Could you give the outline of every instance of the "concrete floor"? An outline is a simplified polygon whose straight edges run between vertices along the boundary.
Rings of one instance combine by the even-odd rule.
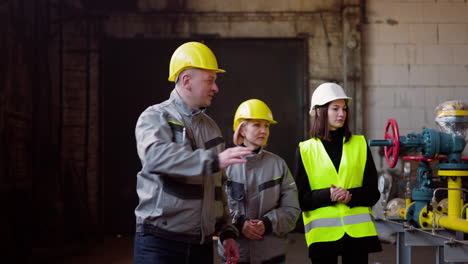
[[[116,236],[107,238],[93,246],[74,251],[70,256],[61,258],[52,263],[75,264],[91,264],[95,263],[106,264],[132,264],[133,237],[127,236]],[[286,262],[294,264],[310,263],[307,255],[307,251],[303,234],[299,233],[292,233],[290,236],[290,244]],[[396,251],[395,244],[383,243],[383,252],[374,253],[369,256],[369,263],[374,264],[387,264],[396,263]],[[436,264],[435,252],[434,248],[430,247],[413,247],[412,255],[413,259],[412,264]],[[215,264],[219,262],[215,256]]]

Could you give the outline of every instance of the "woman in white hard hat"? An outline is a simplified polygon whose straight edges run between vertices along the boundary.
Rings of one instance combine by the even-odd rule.
[[[243,157],[248,161],[242,164],[231,165],[227,168],[226,173],[228,180],[226,189],[228,197],[228,202],[233,220],[241,235],[237,240],[240,258],[239,263],[285,263],[286,245],[286,236],[295,226],[300,210],[297,195],[297,189],[295,183],[286,163],[282,158],[264,149],[268,141],[270,130],[270,125],[277,123],[273,118],[272,112],[264,102],[256,99],[250,99],[240,104],[235,114],[233,128],[235,132],[233,137],[234,145],[250,147],[255,150],[249,155]],[[220,255],[223,256],[223,248],[219,246]]]
[[[381,251],[381,247],[373,221],[371,208],[378,200],[380,196],[377,186],[377,171],[365,138],[361,135],[352,135],[348,127],[349,115],[348,104],[351,98],[346,95],[342,87],[334,83],[324,83],[317,87],[312,96],[310,114],[314,119],[309,140],[300,143],[296,156],[296,167],[295,176],[299,193],[299,200],[303,215],[305,236],[309,252],[309,257],[314,264],[321,263],[337,263],[340,254],[343,263],[368,263],[368,253]]]

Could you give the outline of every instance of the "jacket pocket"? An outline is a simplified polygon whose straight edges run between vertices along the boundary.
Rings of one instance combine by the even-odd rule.
[[[168,123],[171,129],[173,134],[172,139],[173,142],[176,143],[186,146],[190,146],[194,151],[196,148],[192,143],[192,141],[188,136],[185,126],[181,124],[174,121],[168,121]]]
[[[232,181],[228,181],[227,184],[228,190],[228,194],[230,198],[234,200],[239,201],[243,200],[245,197],[245,195],[244,184],[242,183]]]

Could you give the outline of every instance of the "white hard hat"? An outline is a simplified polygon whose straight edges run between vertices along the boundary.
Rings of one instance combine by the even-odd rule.
[[[311,100],[311,107],[309,113],[313,117],[315,114],[314,108],[317,106],[321,106],[326,104],[332,101],[340,99],[344,99],[348,101],[348,102],[352,99],[346,95],[343,89],[340,85],[333,83],[323,83],[317,87],[313,93]]]

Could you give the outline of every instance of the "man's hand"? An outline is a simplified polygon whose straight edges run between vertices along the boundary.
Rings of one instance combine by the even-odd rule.
[[[229,264],[236,264],[239,260],[239,253],[237,245],[234,239],[230,238],[228,238],[223,241],[223,246],[225,253],[226,263]]]
[[[259,220],[246,220],[244,223],[242,230],[242,234],[247,238],[251,240],[259,240],[263,239],[263,235],[265,231],[265,227],[263,221]]]
[[[218,155],[219,159],[219,166],[222,170],[226,168],[230,165],[238,163],[244,163],[247,161],[241,157],[249,154],[253,151],[251,148],[239,146],[237,147],[229,148],[225,150]]]
[[[336,187],[335,185],[331,184],[330,193],[330,199],[333,201],[337,201],[343,203],[347,203],[351,200],[352,196],[352,194],[347,190],[340,187]]]

